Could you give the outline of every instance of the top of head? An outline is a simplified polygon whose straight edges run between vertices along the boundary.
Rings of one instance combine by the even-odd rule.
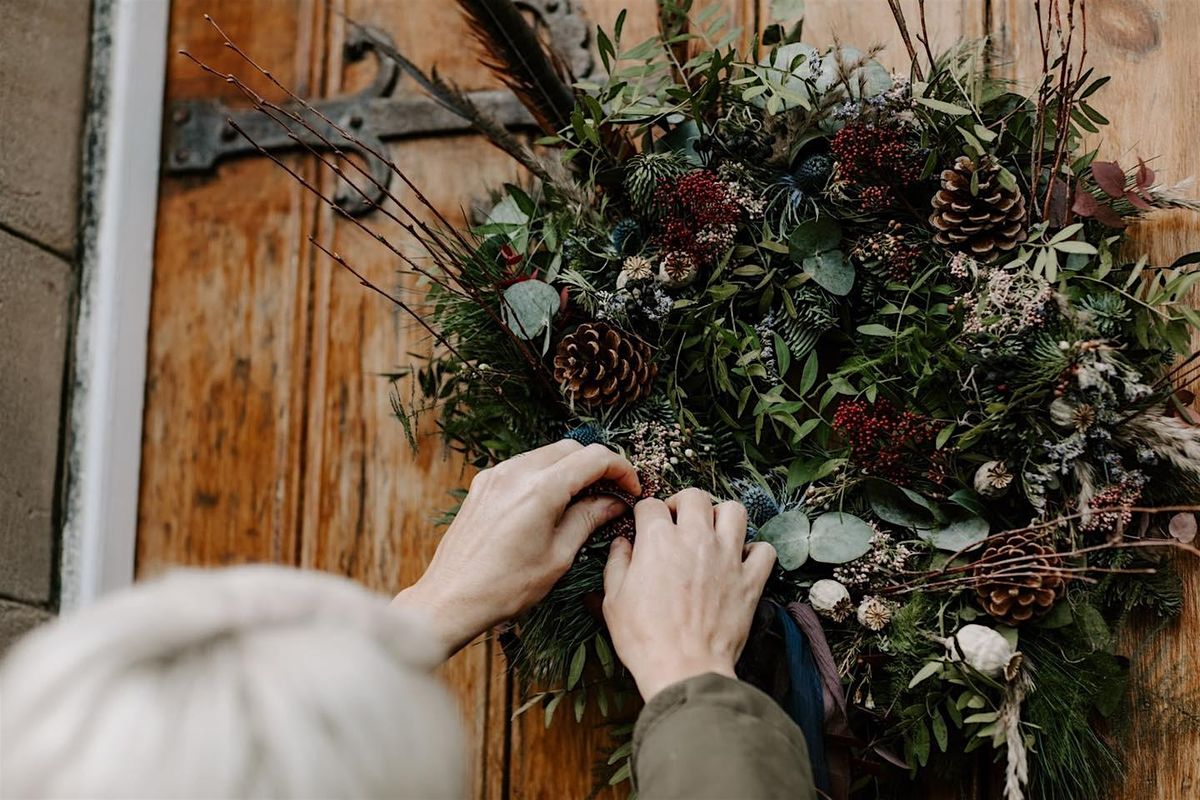
[[[213,571],[183,571],[125,590],[37,631],[15,648],[0,671],[0,794],[5,797],[444,797],[458,797],[461,772],[457,712],[428,670],[436,660],[436,648],[419,625],[361,587],[332,575],[264,566]]]

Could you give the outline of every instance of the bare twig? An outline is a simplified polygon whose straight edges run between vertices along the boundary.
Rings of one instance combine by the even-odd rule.
[[[918,56],[910,34],[903,9],[900,0],[887,0],[901,37],[910,58],[913,72],[918,81],[924,81],[924,73],[920,65]]]

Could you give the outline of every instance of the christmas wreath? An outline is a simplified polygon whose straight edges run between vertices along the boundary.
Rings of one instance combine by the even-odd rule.
[[[510,3],[460,0],[492,63],[545,131],[532,144],[503,128],[455,87],[389,51],[425,88],[529,169],[528,183],[504,186],[468,231],[421,221],[432,209],[419,192],[380,209],[417,238],[424,258],[391,249],[430,284],[425,308],[394,298],[440,345],[412,373],[415,394],[394,403],[411,437],[417,411],[433,406],[446,440],[482,467],[563,436],[618,448],[635,464],[648,494],[662,496],[693,485],[746,505],[753,536],[776,547],[779,563],[740,669],[795,711],[807,734],[819,787],[834,796],[908,796],[907,778],[935,768],[942,776],[971,766],[976,748],[996,762],[1007,798],[1094,798],[1121,767],[1120,736],[1129,666],[1114,650],[1114,630],[1131,612],[1170,619],[1183,602],[1169,550],[1191,550],[1200,477],[1200,439],[1181,389],[1194,375],[1190,336],[1200,317],[1184,300],[1200,278],[1197,253],[1158,266],[1126,248],[1125,226],[1158,208],[1197,208],[1178,186],[1163,185],[1149,165],[1099,161],[1081,143],[1106,122],[1091,102],[1106,81],[1084,64],[1080,1],[1053,0],[1041,21],[1047,72],[1028,92],[988,74],[985,44],[962,44],[938,57],[917,51],[902,12],[895,12],[912,61],[909,75],[891,75],[866,51],[815,48],[777,26],[739,50],[719,13],[663,2],[659,37],[636,45],[624,41],[621,18],[595,41],[604,75],[576,82]],[[616,714],[628,690],[597,612],[608,539],[636,534],[626,518],[587,545],[553,594],[502,637],[513,668],[542,687],[525,706]],[[312,122],[248,91],[261,108],[292,129]],[[613,783],[629,775],[627,743],[609,757]]]

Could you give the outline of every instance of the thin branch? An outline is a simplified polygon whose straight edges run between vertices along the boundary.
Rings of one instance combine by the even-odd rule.
[[[914,74],[919,81],[924,81],[924,74],[919,62],[918,54],[912,41],[900,0],[887,0],[898,29],[909,56]]]

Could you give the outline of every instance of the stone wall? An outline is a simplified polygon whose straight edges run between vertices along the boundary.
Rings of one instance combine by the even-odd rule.
[[[90,0],[0,0],[0,652],[22,633],[52,615],[57,605],[57,559],[62,473],[64,388],[78,281],[78,232],[80,169],[90,31]]]

